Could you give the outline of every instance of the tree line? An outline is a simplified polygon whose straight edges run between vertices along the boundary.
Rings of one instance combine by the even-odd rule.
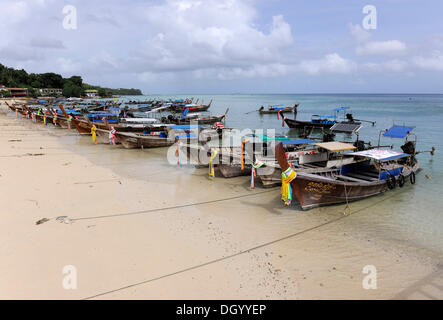
[[[121,88],[115,89],[91,85],[84,83],[81,76],[73,76],[69,78],[64,78],[60,75],[52,72],[39,74],[33,73],[27,73],[24,69],[18,70],[0,64],[0,83],[6,87],[17,88],[27,88],[30,96],[35,97],[39,95],[38,89],[45,88],[62,89],[63,96],[68,97],[80,97],[85,95],[85,90],[98,90],[98,95],[102,97],[106,97],[114,95],[142,95],[141,90],[132,88],[130,89]]]

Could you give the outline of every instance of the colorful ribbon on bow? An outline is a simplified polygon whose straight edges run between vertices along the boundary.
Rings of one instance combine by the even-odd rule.
[[[46,116],[47,118],[46,114],[43,116],[44,122],[45,127],[47,125],[47,121]]]
[[[177,144],[176,154],[177,160],[177,165],[181,167],[182,166],[180,160],[180,155],[179,151],[180,147],[182,144],[182,143],[180,140]]]
[[[67,123],[69,131],[71,129],[71,125],[72,117],[70,114],[67,119]]]
[[[255,187],[255,183],[256,169],[257,169],[264,165],[264,163],[258,160],[256,160],[256,161],[253,165],[252,163],[251,176],[251,186],[250,184],[251,189],[254,189]]]
[[[112,145],[116,145],[115,140],[115,136],[116,130],[112,127],[111,126],[111,131],[109,132],[109,136],[110,144]]]
[[[285,206],[289,206],[291,204],[292,198],[292,194],[291,183],[296,177],[296,172],[290,167],[283,172],[282,173],[282,187],[281,192],[282,196],[281,198],[284,202]]]
[[[97,129],[95,125],[94,124],[91,128],[92,142],[93,140],[94,144],[97,144],[96,131]]]
[[[213,178],[215,177],[214,170],[213,161],[216,156],[217,156],[218,152],[213,148],[211,148],[211,154],[209,162],[209,177]]]

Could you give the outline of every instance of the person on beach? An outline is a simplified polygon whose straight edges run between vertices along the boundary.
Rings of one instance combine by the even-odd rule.
[[[294,120],[296,120],[298,109],[297,111],[298,105],[298,103],[295,103],[294,108]]]

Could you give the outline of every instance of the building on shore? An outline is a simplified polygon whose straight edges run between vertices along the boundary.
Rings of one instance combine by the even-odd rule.
[[[91,98],[97,98],[99,97],[98,92],[98,90],[88,89],[90,90],[85,90],[85,93],[86,97]]]
[[[41,88],[43,89],[39,89],[40,95],[45,96],[62,96],[62,89],[56,88]]]
[[[4,89],[10,92],[12,97],[24,97],[28,96],[28,89],[26,88],[6,88]]]

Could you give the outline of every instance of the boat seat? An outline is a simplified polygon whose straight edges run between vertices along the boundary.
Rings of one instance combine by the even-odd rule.
[[[365,183],[369,183],[369,181],[356,178],[355,178],[348,176],[339,175],[334,177],[340,180],[345,180],[353,182]]]
[[[349,173],[345,175],[348,176],[355,178],[362,179],[368,181],[378,181],[378,179],[372,177],[366,176],[362,174],[353,173]]]

